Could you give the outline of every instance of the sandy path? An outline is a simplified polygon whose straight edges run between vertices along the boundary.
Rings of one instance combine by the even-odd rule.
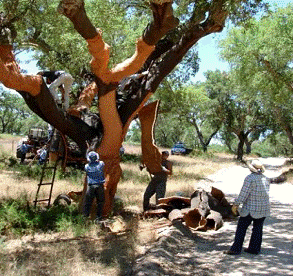
[[[133,275],[233,275],[237,276],[244,275],[253,275],[257,276],[262,275],[274,276],[283,275],[293,275],[293,221],[292,212],[293,202],[292,198],[293,190],[293,185],[288,183],[271,185],[271,198],[272,208],[271,216],[265,220],[262,249],[261,254],[256,256],[244,253],[238,256],[231,256],[223,254],[223,251],[229,248],[233,241],[237,223],[237,220],[226,222],[220,230],[201,233],[189,231],[180,225],[176,225],[169,229],[163,237],[148,250],[146,254],[137,259],[136,263],[133,270]],[[249,173],[248,169],[241,166],[234,166],[227,169],[220,170],[219,172],[209,177],[212,185],[222,190],[230,201],[236,197],[240,190],[245,176]],[[281,173],[276,166],[282,165],[282,159],[265,159],[266,166],[270,165],[270,169],[265,170],[268,177],[272,177]],[[249,229],[245,239],[244,248],[248,245],[251,229]]]

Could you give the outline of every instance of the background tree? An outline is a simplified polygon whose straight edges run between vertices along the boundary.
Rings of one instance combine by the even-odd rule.
[[[164,78],[179,64],[190,49],[203,37],[213,33],[221,32],[225,25],[226,20],[241,21],[254,14],[262,4],[262,0],[240,1],[223,0],[211,1],[204,1],[186,0],[184,1],[174,1],[176,8],[176,15],[180,17],[181,21],[179,26],[174,30],[170,32],[156,44],[156,48],[142,67],[138,72],[148,71],[147,77],[139,79],[137,82],[132,82],[130,85],[122,87],[116,91],[116,97],[117,109],[123,128],[127,129],[130,122],[141,109],[144,103],[156,90]],[[43,62],[42,66],[51,67],[61,60],[62,62],[69,60],[71,53],[75,59],[82,58],[84,63],[87,64],[86,55],[79,54],[75,56],[82,48],[80,42],[71,36],[70,30],[67,29],[67,23],[58,15],[54,12],[54,22],[58,22],[58,28],[49,28],[52,26],[45,23],[50,21],[51,10],[56,10],[58,1],[53,1],[49,3],[44,0],[37,0],[35,1],[30,1],[25,16],[15,23],[15,28],[22,31],[24,35],[19,37],[19,45],[24,45],[23,41],[28,41],[27,36],[40,39],[44,42],[43,52],[46,47],[49,51],[44,54],[52,58],[48,60],[39,58]],[[92,5],[97,7],[99,3],[108,8],[106,22],[110,26],[109,18],[116,18],[115,16],[111,16],[117,9],[122,16],[117,18],[129,23],[128,19],[132,20],[131,13],[135,14],[134,10],[124,9],[119,9],[117,5],[121,4],[121,1],[96,1],[94,2],[89,0],[85,2],[87,8]],[[84,133],[76,131],[77,126],[56,111],[60,117],[54,124],[60,128],[61,123],[66,122],[67,132],[72,134],[79,143],[81,147],[85,147],[85,137]],[[150,14],[150,9],[146,10],[147,5],[141,5],[141,2],[125,1],[123,5],[129,5],[133,9],[143,12],[146,16]],[[106,187],[107,192],[111,190],[110,200],[113,200],[120,173],[118,172],[120,168],[116,163],[117,172],[111,171],[115,178],[114,184],[110,188]],[[126,29],[123,33],[118,33],[118,35],[111,39],[111,42],[116,40],[118,46],[125,38],[125,34],[130,29]],[[68,66],[63,66],[63,69],[71,68],[70,73],[76,69],[73,61],[68,61]],[[102,134],[104,127],[100,124],[96,132],[97,136]],[[7,19],[11,12],[9,8],[3,6]],[[60,37],[65,38],[68,34],[70,43],[66,44],[66,40],[60,42]],[[20,7],[24,3],[21,1],[13,0],[13,3]],[[100,18],[103,13],[94,13],[93,17],[97,14]],[[31,22],[25,19],[31,15]],[[63,42],[65,51],[61,52]],[[105,201],[109,202],[108,194]],[[117,22],[112,26],[117,26]],[[55,48],[52,52],[51,47]],[[44,103],[39,102],[40,106]],[[35,20],[39,17],[39,21]],[[54,36],[55,40],[51,40]],[[58,48],[54,47],[58,44]],[[120,145],[116,145],[118,149]],[[77,76],[77,73],[72,76]],[[132,6],[128,4],[133,3]],[[55,41],[59,42],[54,44]]]
[[[0,86],[0,124],[2,133],[6,133],[27,134],[31,127],[47,127],[47,124],[42,120],[28,108],[23,99],[18,95],[4,89]]]
[[[224,129],[232,133],[238,138],[237,155],[237,160],[242,160],[244,152],[244,147],[245,143],[250,147],[252,140],[249,141],[249,136],[254,140],[259,137],[259,135],[267,129],[264,126],[264,116],[262,112],[262,107],[256,94],[254,97],[247,97],[246,87],[240,85],[235,82],[235,78],[232,72],[228,74],[217,70],[215,71],[208,71],[206,74],[207,80],[205,83],[208,95],[212,99],[216,99],[220,106],[218,116],[223,120],[225,127]],[[230,137],[226,135],[225,137]]]
[[[227,37],[221,42],[222,54],[223,58],[230,62],[235,73],[235,77],[238,83],[247,88],[245,92],[248,98],[257,95],[268,117],[273,113],[273,116],[286,134],[291,144],[293,145],[292,124],[292,111],[293,73],[292,66],[293,54],[292,50],[293,32],[293,19],[292,4],[289,4],[287,8],[281,8],[274,12],[269,12],[259,20],[251,20],[246,28],[233,28]]]
[[[162,111],[167,113],[169,117],[177,118],[177,121],[180,122],[181,130],[185,129],[188,130],[192,129],[192,133],[188,132],[193,138],[192,146],[200,145],[203,151],[207,151],[208,146],[211,140],[217,133],[221,126],[222,122],[217,115],[218,111],[218,105],[217,101],[213,100],[208,97],[202,84],[194,85],[179,85],[176,79],[171,81],[165,82],[164,89],[159,89],[157,96],[158,98],[162,99]],[[176,139],[180,141],[185,139]],[[181,136],[185,134],[182,132]],[[175,81],[175,85],[171,85],[174,83]]]

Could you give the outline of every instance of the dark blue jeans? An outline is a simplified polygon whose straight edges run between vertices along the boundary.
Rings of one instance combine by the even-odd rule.
[[[235,252],[240,253],[241,252],[244,240],[248,226],[253,222],[253,225],[252,232],[249,245],[248,250],[255,253],[259,253],[261,248],[263,229],[263,225],[265,218],[265,217],[257,219],[252,218],[249,214],[248,216],[244,217],[240,217],[238,223],[236,231],[234,243],[230,249],[231,250]]]
[[[104,188],[103,184],[98,184],[100,185],[88,185],[85,197],[84,214],[87,218],[89,216],[91,208],[94,198],[98,199],[97,200],[97,219],[101,219],[102,217],[102,213],[105,199],[104,192]]]

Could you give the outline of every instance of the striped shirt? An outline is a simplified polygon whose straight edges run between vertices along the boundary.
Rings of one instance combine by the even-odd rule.
[[[245,178],[243,186],[237,199],[235,200],[235,204],[238,205],[242,204],[242,208],[239,212],[240,216],[244,217],[250,214],[252,217],[256,219],[269,216],[270,214],[270,205],[269,196],[270,182],[268,178],[261,173],[251,173]]]

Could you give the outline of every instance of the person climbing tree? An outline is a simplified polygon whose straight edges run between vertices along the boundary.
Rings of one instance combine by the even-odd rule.
[[[61,105],[63,101],[65,111],[66,110],[68,110],[69,106],[69,100],[71,88],[73,83],[74,79],[70,74],[64,71],[42,71],[37,74],[40,75],[46,78],[46,83],[49,84],[49,89],[58,105]],[[60,98],[58,95],[58,90],[60,89],[62,95]]]
[[[21,73],[13,55],[11,43],[1,43],[0,81],[7,87],[17,90],[23,97],[30,108],[42,118],[64,134],[70,137],[77,143],[85,157],[87,146],[94,139],[98,142],[95,147],[101,158],[105,163],[105,174],[109,174],[108,181],[105,185],[105,191],[106,199],[105,206],[106,212],[110,210],[111,206],[121,174],[119,151],[128,126],[138,108],[143,105],[145,101],[137,102],[133,102],[126,112],[122,110],[118,113],[116,102],[116,89],[120,80],[137,72],[142,66],[146,60],[155,49],[155,44],[170,30],[177,26],[179,20],[173,16],[172,1],[168,0],[158,4],[151,1],[150,5],[153,13],[153,21],[148,25],[143,34],[137,41],[134,55],[111,69],[108,68],[109,56],[109,46],[103,41],[100,30],[93,26],[86,14],[83,0],[64,0],[59,3],[58,11],[70,19],[78,33],[87,41],[89,51],[93,57],[91,63],[92,71],[95,76],[95,85],[94,89],[88,89],[86,97],[92,99],[97,92],[99,99],[99,114],[102,127],[99,123],[97,128],[93,128],[77,117],[64,114],[64,112],[58,108],[41,75],[26,75]],[[122,122],[121,113],[125,117]]]

